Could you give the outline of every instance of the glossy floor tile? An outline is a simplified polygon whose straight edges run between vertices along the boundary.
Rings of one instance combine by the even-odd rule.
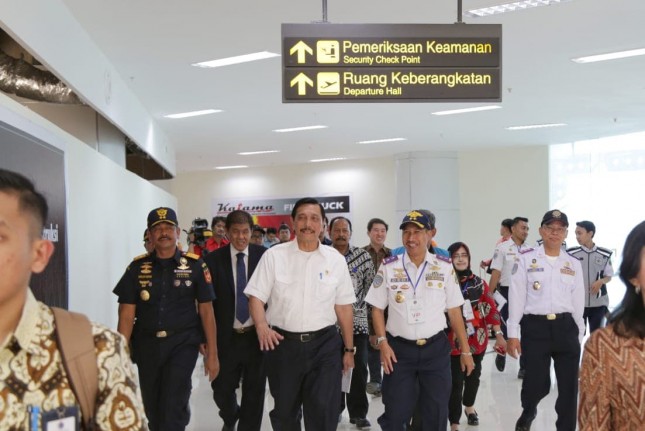
[[[483,361],[481,382],[475,406],[480,418],[480,426],[467,426],[466,417],[462,417],[460,431],[513,431],[515,423],[521,412],[520,399],[521,381],[517,377],[519,366],[518,361],[508,357],[506,369],[503,373],[498,372],[494,365],[495,352],[488,352]],[[213,401],[210,386],[206,378],[201,376],[203,369],[199,363],[193,378],[193,394],[191,398],[191,407],[192,415],[188,431],[208,431],[221,430],[223,424],[218,415],[217,409]],[[554,373],[552,369],[551,378],[551,392],[540,404],[538,408],[538,415],[532,426],[531,431],[554,431],[556,416],[554,408],[557,391]],[[369,396],[370,400],[370,406],[368,417],[372,424],[371,430],[380,430],[376,420],[383,413],[383,405],[380,397]],[[269,393],[267,383],[267,396],[265,404],[265,414],[261,430],[272,430],[268,415],[273,405],[273,401]],[[355,426],[349,423],[349,418],[346,410],[337,430],[358,430]]]

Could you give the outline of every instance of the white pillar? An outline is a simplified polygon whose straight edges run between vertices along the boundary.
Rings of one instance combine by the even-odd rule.
[[[395,168],[396,176],[396,212],[397,220],[401,220],[407,212],[413,209],[427,209],[435,213],[437,233],[435,240],[440,247],[445,249],[454,242],[460,240],[459,175],[458,152],[412,152],[395,155],[396,164]]]

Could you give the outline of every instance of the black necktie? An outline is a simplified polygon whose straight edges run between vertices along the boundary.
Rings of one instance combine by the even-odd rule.
[[[236,317],[241,323],[245,323],[249,317],[248,300],[244,293],[243,293],[247,283],[246,274],[246,269],[244,261],[244,252],[237,253],[236,274],[237,278],[236,295]]]

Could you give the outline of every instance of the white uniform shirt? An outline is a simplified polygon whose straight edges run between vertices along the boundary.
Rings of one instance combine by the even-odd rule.
[[[511,271],[515,262],[521,251],[525,250],[529,248],[525,243],[518,246],[512,238],[507,241],[505,241],[497,245],[495,249],[493,258],[490,266],[491,270],[495,269],[501,272],[499,283],[499,285],[508,287],[510,285]]]
[[[579,329],[579,340],[582,341],[585,328],[583,319],[585,290],[584,285],[582,268],[579,261],[574,257],[562,251],[554,262],[550,262],[545,254],[544,248],[541,246],[535,249],[528,250],[520,254],[513,269],[509,291],[509,316],[507,328],[509,338],[519,338],[520,330],[520,322],[524,314],[546,315],[570,312]]]
[[[271,248],[264,253],[244,292],[248,296],[254,296],[267,304],[267,320],[269,324],[291,332],[312,332],[337,323],[334,305],[352,304],[357,301],[345,258],[334,248],[321,245],[313,252],[305,252],[298,249],[297,239]]]
[[[431,337],[446,327],[446,320],[444,312],[449,308],[459,307],[465,302],[459,287],[454,270],[451,263],[427,252],[425,258],[426,266],[422,273],[424,262],[417,268],[406,252],[405,254],[386,258],[381,265],[365,299],[369,304],[380,309],[388,308],[388,319],[386,325],[387,332],[394,336],[398,336],[411,340]],[[423,322],[410,322],[410,307],[418,305],[422,308]],[[403,302],[396,302],[397,292],[405,298]],[[419,280],[415,294],[413,285]]]

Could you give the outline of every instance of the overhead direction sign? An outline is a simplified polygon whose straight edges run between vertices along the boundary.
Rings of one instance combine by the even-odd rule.
[[[501,25],[433,24],[390,25],[380,24],[340,25],[330,24],[282,24],[283,59],[283,102],[350,102],[489,101],[501,101]]]

